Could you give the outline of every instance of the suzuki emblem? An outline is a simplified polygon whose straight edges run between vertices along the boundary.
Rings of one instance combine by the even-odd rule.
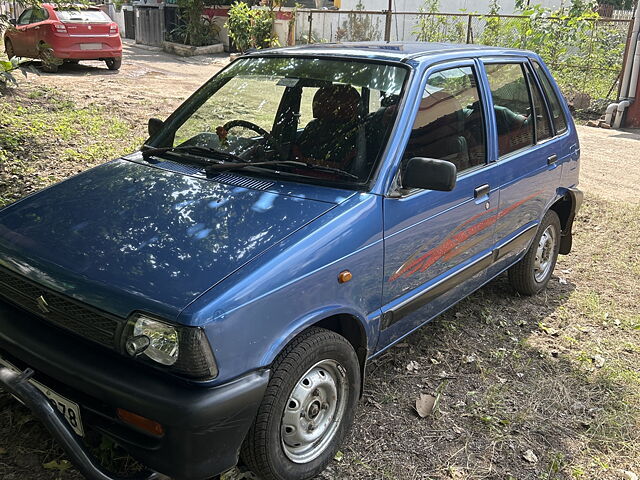
[[[40,309],[42,313],[50,313],[49,305],[45,298],[41,294],[36,300],[38,308]]]

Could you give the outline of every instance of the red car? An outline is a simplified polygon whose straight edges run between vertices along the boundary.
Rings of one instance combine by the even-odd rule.
[[[117,70],[121,67],[122,45],[118,27],[105,13],[96,7],[59,7],[49,4],[42,4],[41,6],[26,9],[16,21],[11,20],[15,27],[6,31],[4,38],[6,52],[9,58],[13,56],[22,57],[39,58],[43,60],[43,70],[54,73],[62,62],[77,63],[81,60],[104,60],[109,70]]]

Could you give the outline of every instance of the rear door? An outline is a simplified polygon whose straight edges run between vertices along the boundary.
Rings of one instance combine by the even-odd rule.
[[[48,11],[43,8],[34,8],[30,20],[29,24],[26,29],[28,33],[27,40],[29,48],[29,52],[32,57],[40,57],[40,52],[39,48],[40,42],[44,40],[47,26],[46,22],[48,21],[49,17]]]
[[[436,66],[428,70],[422,88],[423,92],[403,158],[422,157],[444,159],[454,163],[458,170],[457,184],[452,192],[414,190],[385,197],[384,205],[385,250],[383,296],[383,313],[378,349],[384,348],[460,299],[483,283],[487,266],[491,261],[494,229],[498,203],[498,187],[493,180],[492,165],[487,164],[487,132],[485,120],[488,110],[482,100],[487,95],[480,82],[476,62],[468,60]]]
[[[496,274],[511,264],[516,256],[526,248],[535,234],[538,223],[555,197],[561,178],[561,162],[563,154],[560,150],[545,100],[527,58],[501,58],[483,61],[492,101],[498,151],[497,179],[500,187],[500,201],[498,218],[495,232],[498,251],[495,264],[490,268],[490,275]]]

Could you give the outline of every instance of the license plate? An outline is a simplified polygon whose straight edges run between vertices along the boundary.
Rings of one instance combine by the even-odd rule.
[[[100,50],[102,47],[102,43],[82,43],[84,44],[80,44],[81,51],[82,50]]]
[[[29,382],[44,394],[48,398],[51,405],[59,411],[74,431],[74,432],[80,436],[84,436],[84,432],[82,424],[79,405],[78,404],[55,392],[48,387],[30,378]],[[0,357],[0,364],[14,371],[19,372],[19,370],[13,365]]]

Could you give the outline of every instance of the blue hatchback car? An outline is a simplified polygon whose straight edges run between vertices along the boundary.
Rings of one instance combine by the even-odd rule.
[[[504,271],[517,292],[531,296],[546,287],[559,253],[570,253],[573,219],[583,199],[577,185],[580,149],[574,124],[559,90],[541,59],[535,53],[468,45],[361,43],[318,45],[260,51],[242,57],[217,74],[165,120],[149,120],[150,137],[140,152],[106,163],[13,204],[0,211],[0,383],[38,415],[87,479],[115,479],[92,459],[82,437],[97,432],[109,436],[150,469],[140,477],[157,479],[156,471],[180,480],[204,480],[227,470],[240,460],[263,479],[293,480],[314,477],[330,462],[350,427],[361,391],[367,362]]]

